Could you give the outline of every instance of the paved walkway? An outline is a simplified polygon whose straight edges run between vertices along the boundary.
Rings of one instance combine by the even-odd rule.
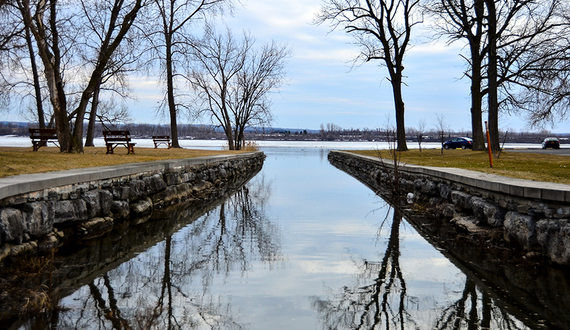
[[[519,179],[456,168],[434,167],[422,166],[410,164],[400,164],[400,170],[418,174],[422,174],[455,182],[479,188],[531,199],[540,199],[557,202],[570,203],[570,185]],[[377,157],[360,155],[353,153],[338,151],[331,151],[348,154],[354,157],[359,157],[378,163],[382,162]]]
[[[110,166],[87,168],[53,172],[22,175],[0,178],[0,200],[12,196],[55,187],[100,180],[104,180],[116,177],[127,176],[139,173],[183,166],[205,164],[223,161],[231,159],[251,157],[251,153],[243,153],[232,155],[220,155],[190,158],[185,159],[163,160],[150,162],[134,163]]]

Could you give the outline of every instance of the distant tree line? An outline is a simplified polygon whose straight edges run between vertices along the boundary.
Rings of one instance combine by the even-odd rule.
[[[270,128],[251,128],[244,132],[245,139],[253,141],[261,141],[265,140],[276,141],[336,141],[359,142],[393,142],[392,131],[388,129],[344,129],[334,124],[320,130],[297,130]],[[95,125],[95,137],[100,139],[104,128],[129,130],[134,138],[150,138],[154,135],[168,135],[171,130],[169,125],[141,124],[122,124],[109,127],[105,127],[100,124]],[[211,125],[178,124],[180,139],[219,140],[226,140],[224,129]],[[540,132],[500,132],[501,143],[540,143],[546,136],[558,136],[548,131],[544,130]],[[442,132],[435,128],[420,131],[416,128],[407,128],[408,135],[405,139],[409,142],[440,142]],[[3,122],[0,125],[0,135],[29,136],[28,124]],[[472,137],[471,131],[459,131],[445,130],[443,134],[444,141],[453,137]],[[557,135],[563,139],[560,143],[565,143],[567,135]]]

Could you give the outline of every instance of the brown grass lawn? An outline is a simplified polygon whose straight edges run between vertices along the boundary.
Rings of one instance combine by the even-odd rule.
[[[469,150],[445,150],[441,156],[441,149],[425,149],[421,152],[418,150],[412,150],[405,152],[397,152],[400,162],[427,166],[444,167],[452,167],[465,169],[530,180],[570,184],[570,157],[566,156],[561,156],[530,153],[519,153],[503,151],[500,155],[500,158],[493,158],[493,168],[490,169],[488,153]],[[368,150],[366,151],[353,151],[356,153],[367,155],[393,159],[390,151],[386,150]]]
[[[178,159],[221,154],[232,154],[249,151],[199,150],[194,149],[140,148],[135,148],[135,154],[127,155],[126,148],[118,147],[113,154],[106,155],[106,148],[96,147],[88,147],[84,148],[84,154],[74,154],[60,153],[59,148],[53,147],[41,147],[38,152],[33,152],[32,148],[0,147],[0,177],[5,177],[14,175],[55,171],[79,168],[114,165],[137,162],[144,162],[167,159]]]

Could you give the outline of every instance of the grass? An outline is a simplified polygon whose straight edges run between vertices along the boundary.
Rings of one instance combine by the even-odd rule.
[[[55,171],[90,167],[125,164],[126,163],[145,162],[168,159],[177,159],[224,154],[233,154],[250,151],[252,151],[248,149],[241,151],[181,149],[175,148],[171,149],[163,148],[135,148],[135,154],[127,155],[126,148],[117,148],[114,154],[106,155],[106,148],[94,147],[88,147],[84,148],[84,154],[76,154],[60,153],[59,148],[53,147],[42,147],[37,152],[32,151],[32,148],[0,147],[0,178],[15,175],[35,173],[41,173]]]
[[[537,181],[570,184],[570,157],[566,156],[549,155],[533,153],[523,153],[502,151],[499,158],[493,158],[493,168],[490,169],[488,153],[481,151],[463,150],[459,149],[453,150],[444,150],[443,156],[440,149],[425,149],[420,152],[419,150],[412,150],[404,152],[398,152],[398,157],[400,157],[400,163],[407,163],[427,166],[460,168],[510,177]],[[394,159],[390,151],[386,150],[366,150],[353,152],[365,155]]]

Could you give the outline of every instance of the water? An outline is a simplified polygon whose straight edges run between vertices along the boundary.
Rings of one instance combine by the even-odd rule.
[[[262,171],[234,196],[167,238],[119,265],[109,266],[109,270],[75,287],[59,301],[60,310],[53,329],[376,329],[401,328],[410,329],[493,328],[530,329],[549,323],[529,310],[520,310],[500,288],[489,288],[482,277],[469,275],[428,242],[397,212],[360,182],[330,165],[327,159],[327,148],[262,146],[267,157]]]

